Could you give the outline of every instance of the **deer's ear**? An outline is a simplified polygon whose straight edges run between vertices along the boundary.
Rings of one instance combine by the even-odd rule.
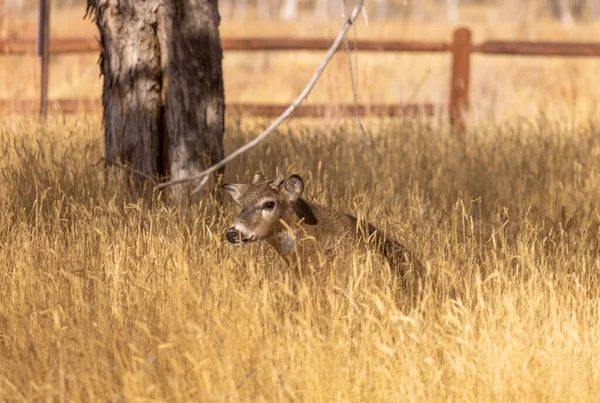
[[[300,198],[303,192],[304,185],[303,180],[299,175],[295,174],[290,176],[286,179],[283,187],[282,192],[287,199],[291,202],[295,202],[299,198]]]
[[[248,185],[244,184],[223,184],[222,189],[229,193],[234,201],[239,205],[241,204],[241,200],[248,187]]]

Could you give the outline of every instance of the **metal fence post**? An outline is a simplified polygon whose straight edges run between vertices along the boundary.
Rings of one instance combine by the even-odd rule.
[[[471,32],[468,28],[462,27],[454,31],[452,47],[452,64],[450,96],[450,124],[460,133],[464,135],[466,128],[465,118],[464,114],[469,105],[468,98],[469,84],[470,64],[471,42]]]
[[[41,57],[41,83],[40,106],[40,115],[44,120],[47,116],[48,102],[49,69],[49,58],[50,36],[50,6],[51,0],[40,0],[39,5],[39,17],[38,34],[37,55]]]

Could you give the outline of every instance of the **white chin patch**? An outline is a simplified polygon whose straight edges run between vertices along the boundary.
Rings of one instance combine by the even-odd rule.
[[[233,245],[237,246],[241,246],[245,244],[253,241],[256,240],[254,234],[248,231],[247,227],[244,225],[240,223],[235,223],[233,227],[233,229],[237,231],[241,236],[241,241],[237,243],[233,244]]]
[[[235,230],[241,234],[244,238],[250,238],[252,235],[248,229],[244,224],[240,223],[234,223],[233,228]]]

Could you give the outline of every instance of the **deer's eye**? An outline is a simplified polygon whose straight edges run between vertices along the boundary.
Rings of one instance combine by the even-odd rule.
[[[273,201],[267,201],[269,202],[265,202],[262,207],[263,210],[272,210],[275,206],[275,202]]]

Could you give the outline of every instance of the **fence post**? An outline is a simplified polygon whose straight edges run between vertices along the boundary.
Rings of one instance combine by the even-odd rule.
[[[41,57],[41,83],[40,106],[40,114],[43,119],[47,118],[48,96],[49,72],[49,58],[50,36],[50,6],[51,0],[40,0],[39,5],[38,41],[37,46],[37,55]]]
[[[465,27],[460,27],[454,31],[452,47],[452,70],[450,94],[450,123],[459,133],[464,135],[466,127],[464,115],[469,103],[468,100],[471,44],[471,31]]]

